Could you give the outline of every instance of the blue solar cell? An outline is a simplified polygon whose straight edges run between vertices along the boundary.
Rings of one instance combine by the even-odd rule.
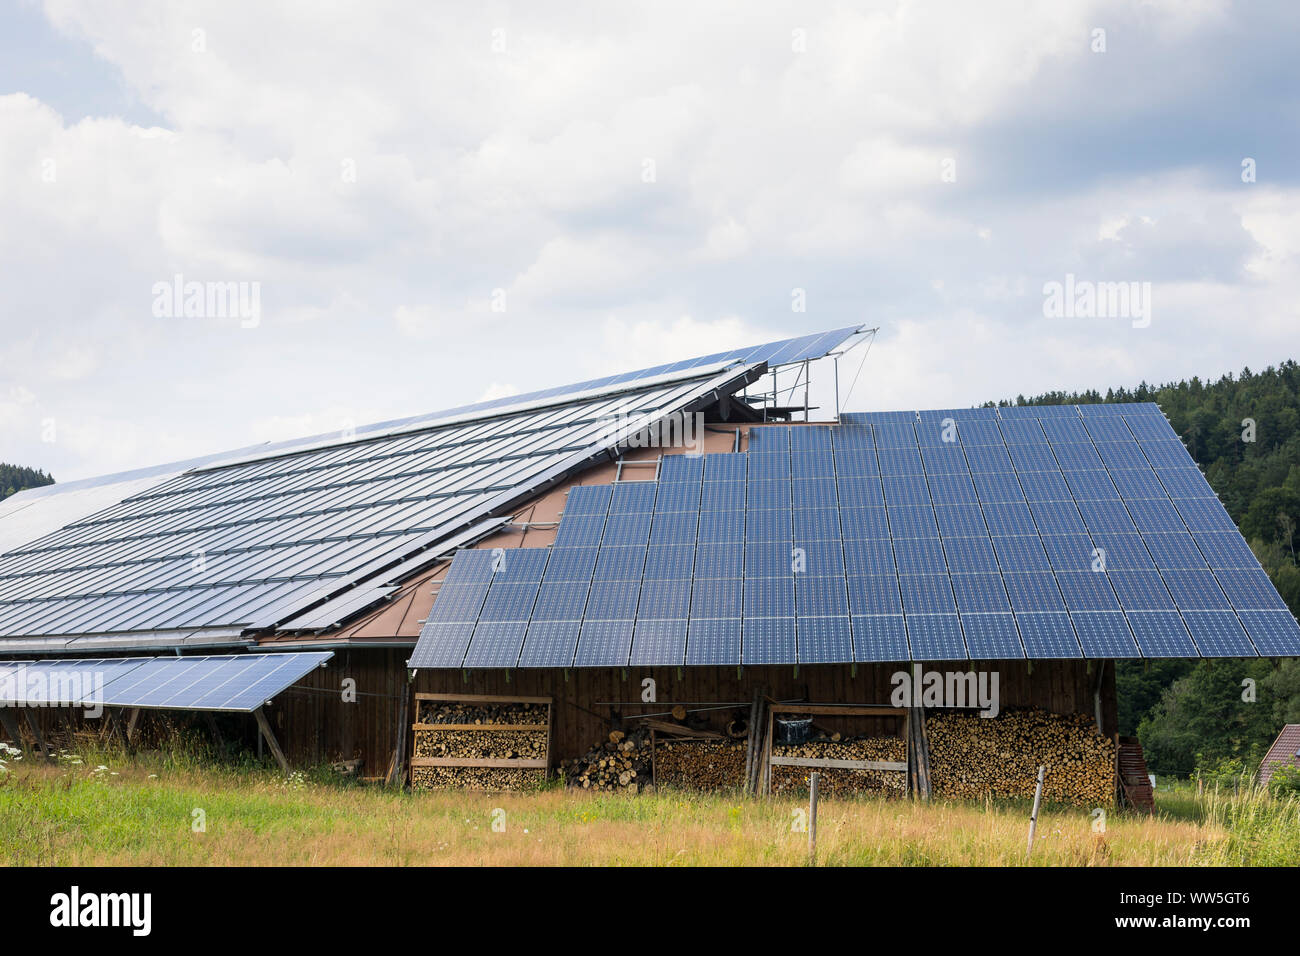
[[[750,451],[749,458],[747,480],[751,485],[757,481],[764,480],[789,479],[791,472],[790,459],[788,454],[761,454]]]
[[[746,578],[743,597],[744,605],[744,615],[747,621],[751,618],[793,618],[795,614],[795,592],[793,578]]]
[[[841,539],[839,511],[833,508],[816,510],[810,509],[794,511],[794,536],[801,541],[824,541]]]
[[[701,542],[697,545],[695,560],[695,576],[700,577],[740,577],[744,571],[745,553],[744,547],[733,543],[713,544]],[[790,566],[786,564],[787,571]]]
[[[703,478],[705,467],[705,456],[688,454],[669,454],[662,457],[659,473],[660,491],[662,495],[662,485],[666,484],[685,483],[690,484],[700,482]]]
[[[990,534],[995,536],[1016,535],[1031,535],[1038,534],[1030,508],[1024,501],[1012,501],[1010,502],[990,502],[982,505],[982,512]]]
[[[846,580],[842,577],[818,577],[801,574],[795,577],[796,610],[799,617],[847,616],[848,606],[846,594]]]
[[[844,543],[838,540],[824,541],[795,541],[792,553],[791,567],[797,573],[813,576],[832,576],[843,577],[845,573],[843,550]]]
[[[882,508],[844,508],[840,512],[842,533],[846,541],[873,538],[889,538],[889,526],[886,510]]]
[[[1160,468],[1194,467],[1194,463],[1185,447],[1179,440],[1169,441],[1142,441],[1140,445],[1147,459],[1153,467]]]
[[[747,543],[744,553],[744,577],[749,578],[788,578],[793,572],[793,544],[788,542]]]
[[[608,510],[613,490],[611,485],[579,485],[570,489],[567,495],[564,508],[564,515],[568,517],[580,515],[604,515]]]
[[[944,538],[988,534],[982,510],[978,504],[965,503],[953,505],[936,505],[935,512],[940,533]]]
[[[788,541],[793,540],[793,514],[791,510],[772,509],[764,511],[748,511],[746,523],[746,541],[754,543]]]
[[[811,509],[832,509],[837,507],[837,490],[834,478],[794,479],[790,484],[790,491],[794,509],[798,510]]]
[[[648,549],[643,575],[646,580],[688,580],[692,577],[695,549],[695,545],[673,545],[671,546],[653,546]]]
[[[950,572],[997,572],[998,563],[992,543],[988,537],[946,537],[942,542]]]
[[[706,513],[719,512],[739,513],[744,511],[746,506],[746,484],[742,481],[705,481],[702,487],[701,510]]]
[[[939,534],[933,507],[927,506],[900,506],[887,509],[891,534],[895,538],[929,537],[938,538]]]
[[[1007,445],[1040,444],[1046,444],[1047,437],[1037,419],[1019,419],[1003,420],[998,423],[1000,431]]]
[[[552,549],[544,574],[544,581],[588,581],[592,576],[600,549],[594,548],[582,548]]]
[[[594,547],[600,544],[605,518],[601,516],[579,516],[562,519],[558,527],[554,548],[581,547]]]
[[[812,425],[802,427],[792,428],[790,435],[790,445],[792,453],[796,453],[800,451],[829,451],[832,447],[832,427],[824,425]]]
[[[689,612],[692,590],[692,583],[689,579],[645,581],[642,585],[639,603],[635,612],[639,619],[663,620],[670,619],[686,619]]]
[[[796,624],[793,617],[775,618],[752,618],[746,617],[743,627],[742,660],[745,665],[797,664]]]
[[[1088,530],[1076,506],[1071,501],[1049,501],[1047,502],[1034,502],[1030,507],[1038,532],[1043,535],[1084,534]]]
[[[650,542],[651,546],[690,545],[696,543],[700,514],[691,512],[676,512],[673,513],[656,514],[650,532]]]
[[[1041,422],[1042,428],[1049,441],[1054,445],[1063,444],[1082,444],[1092,442],[1081,420],[1073,416],[1060,416],[1056,417],[1044,418]]]
[[[819,453],[813,452],[792,452],[790,461],[791,469],[791,476],[795,479],[822,478],[834,478],[836,471],[834,457],[829,451]]]
[[[1286,605],[1264,571],[1257,567],[1253,569],[1215,569],[1214,575],[1234,608],[1238,610],[1253,610],[1286,609]]]
[[[811,617],[801,616],[797,622],[797,658],[801,664],[836,663],[851,661],[854,656],[852,625],[848,616],[831,616]]]
[[[946,570],[946,564],[939,538],[895,538],[894,543],[894,552],[896,564],[900,573],[921,574],[940,574]]]
[[[1010,612],[1011,608],[1000,575],[983,573],[979,574],[951,574],[951,583],[955,596],[957,609],[962,614],[982,612]]]
[[[747,469],[748,455],[742,452],[736,453],[710,453],[705,456],[704,479],[705,483],[718,481],[725,482],[744,481]]]
[[[1049,561],[1054,571],[1091,571],[1099,560],[1097,549],[1103,546],[1099,543],[1094,545],[1093,539],[1085,534],[1067,534],[1063,535],[1044,535],[1041,539],[1048,556]],[[1106,567],[1116,566],[1108,558]],[[1111,539],[1122,537],[1117,535]]]
[[[885,476],[881,481],[886,505],[890,507],[913,505],[929,505],[931,501],[924,475],[910,475],[908,476]]]
[[[864,477],[877,476],[881,473],[876,453],[874,448],[838,448],[835,454],[835,463],[837,474],[841,477]]]
[[[956,614],[909,614],[904,618],[914,661],[967,660],[969,656],[964,642],[960,620]]]
[[[959,440],[965,445],[1001,445],[1005,443],[996,418],[990,417],[965,421],[958,421],[957,428]]]
[[[639,581],[642,576],[647,549],[639,547],[608,547],[601,549],[594,571],[594,579],[601,581]]]
[[[894,574],[896,569],[891,542],[885,539],[870,539],[866,540],[845,541],[843,545],[846,569],[850,575],[867,574]]]
[[[1064,604],[1053,575],[1029,572],[1004,573],[1003,578],[1013,610],[1019,612],[1027,611],[1049,612],[1064,611]]]
[[[1179,608],[1183,610],[1228,610],[1232,606],[1219,586],[1213,573],[1207,569],[1200,570],[1180,570],[1163,572],[1164,583]]]
[[[433,606],[427,620],[431,622],[472,622],[476,620],[488,590],[488,581],[469,584],[443,584],[438,592]]]
[[[1133,500],[1126,502],[1129,512],[1138,528],[1143,534],[1181,532],[1186,530],[1183,520],[1171,501],[1166,498]]]
[[[928,474],[927,481],[932,499],[936,504],[953,505],[968,503],[976,503],[978,499],[974,486],[969,475],[961,474],[940,475]]]
[[[633,633],[633,622],[629,620],[594,621],[589,619],[583,623],[574,661],[575,667],[625,667],[628,663]]]
[[[877,454],[882,475],[914,475],[924,473],[920,451],[915,447],[878,447]]]
[[[862,663],[875,662],[898,662],[910,660],[906,629],[903,616],[899,615],[856,616],[852,618],[855,660]]]
[[[1135,437],[1142,441],[1177,440],[1177,436],[1166,418],[1162,415],[1133,415],[1124,417],[1126,424]]]
[[[855,425],[849,422],[842,422],[843,427],[836,429],[833,434],[833,443],[837,449],[843,447],[874,448],[874,433],[871,428],[860,425]]]
[[[921,457],[925,473],[932,476],[951,475],[968,475],[971,470],[965,450],[958,444],[945,444],[934,446],[922,446]]]
[[[882,422],[874,425],[875,442],[878,448],[893,447],[913,447],[917,445],[916,431],[914,422],[898,422],[892,423]]]
[[[704,512],[700,515],[697,540],[702,543],[744,542],[745,516],[743,512],[735,512]]]
[[[535,621],[581,620],[589,587],[586,582],[563,582],[561,583],[543,583],[538,593],[531,617]]]
[[[1111,472],[1109,477],[1121,497],[1128,501],[1141,499],[1162,498],[1166,497],[1155,471],[1149,468],[1143,469],[1117,469]]]
[[[542,579],[550,552],[548,548],[503,548],[495,550],[494,571],[492,575],[493,584],[503,581],[537,581]]]
[[[654,481],[625,481],[615,484],[610,509],[610,515],[649,513],[653,508],[658,486]]]
[[[1195,532],[1213,532],[1217,531],[1236,532],[1236,526],[1217,498],[1183,498],[1173,502],[1188,530]]]
[[[1072,618],[1084,656],[1093,659],[1125,659],[1141,657],[1123,614],[1118,612],[1075,613]]]
[[[1052,450],[1062,471],[1101,470],[1105,467],[1092,442],[1086,443],[1074,443],[1052,444]]]
[[[915,427],[916,438],[918,443],[922,448],[931,447],[941,447],[947,445],[958,445],[961,441],[958,430],[960,426],[955,419],[930,418],[918,422]]]
[[[1029,472],[1059,472],[1057,460],[1047,445],[1012,445],[1008,447],[1010,457],[1017,471],[1022,473]]]
[[[1043,419],[1063,417],[1077,418],[1079,414],[1076,406],[1050,406],[1037,405],[1033,406],[1005,406],[997,408],[1001,419],[1020,419],[1029,418],[1042,420]]]
[[[1025,656],[1013,615],[1009,613],[975,613],[960,615],[969,654],[973,660],[1019,659]]]
[[[497,559],[492,550],[471,548],[458,551],[455,555],[444,581],[445,585],[479,582],[485,583],[490,580]]]
[[[1100,572],[1087,571],[1085,572],[1061,572],[1056,575],[1057,582],[1064,597],[1067,608],[1072,612],[1085,611],[1118,611],[1120,606],[1109,582],[1107,574]]]
[[[1017,612],[1015,616],[1027,657],[1035,659],[1081,658],[1082,653],[1068,614],[1060,613]]]
[[[1077,507],[1089,532],[1100,533],[1135,534],[1137,530],[1124,503],[1118,500],[1100,499],[1076,502]]]
[[[967,445],[964,450],[972,473],[1012,473],[1015,469],[1005,447],[988,445]]]
[[[792,499],[791,482],[784,480],[751,480],[747,487],[747,509],[751,512],[777,509],[789,511],[792,507]]]
[[[602,539],[602,547],[621,546],[645,546],[650,534],[652,515],[649,511],[642,513],[611,514],[607,519]]]
[[[1300,625],[1289,611],[1282,610],[1260,611],[1243,610],[1237,613],[1260,656],[1285,657],[1300,657]]]
[[[1152,533],[1141,535],[1157,567],[1162,570],[1197,569],[1208,567],[1191,535],[1186,533]]]
[[[692,592],[690,616],[694,619],[739,618],[742,613],[743,581],[738,578],[696,578]]]
[[[1056,471],[1045,471],[1041,472],[1023,471],[1018,475],[1026,499],[1032,501],[1057,500],[1069,500],[1072,496],[1070,491],[1062,474]]]
[[[1153,569],[1118,570],[1112,569],[1106,573],[1123,607],[1127,610],[1173,610],[1176,606],[1159,572]]]
[[[679,482],[668,484],[661,484],[655,502],[655,512],[677,512],[700,511],[702,485],[691,482]]]
[[[1051,568],[1041,540],[1037,535],[1021,535],[1017,536],[998,536],[991,538],[998,562],[1004,571],[1026,571],[1049,572]]]
[[[897,576],[892,574],[874,574],[849,577],[847,581],[851,612],[856,615],[867,614],[901,614],[902,608]]]
[[[1155,569],[1155,564],[1141,536],[1135,534],[1105,533],[1094,533],[1091,538],[1098,553],[1098,560],[1102,560],[1106,571]]]
[[[1120,494],[1110,476],[1106,471],[1075,470],[1063,470],[1063,477],[1070,491],[1070,497],[1076,500],[1107,499],[1119,500]],[[1154,472],[1147,472],[1154,477]]]
[[[430,621],[423,626],[417,646],[408,663],[411,668],[460,668],[474,629],[473,621],[443,622]]]
[[[843,508],[882,507],[884,503],[882,486],[879,478],[845,477],[842,474],[837,483],[838,493],[838,507]]]
[[[1213,532],[1211,533],[1194,533],[1193,538],[1203,556],[1213,569],[1228,568],[1256,568],[1260,565],[1242,536],[1236,532],[1227,533]]]
[[[1148,468],[1148,463],[1137,442],[1127,441],[1099,442],[1096,447],[1099,454],[1108,469],[1113,470]]]
[[[973,479],[979,500],[983,503],[1010,502],[1025,500],[1023,491],[1015,475],[997,473],[974,475]]]
[[[1143,656],[1148,658],[1197,657],[1198,653],[1177,611],[1136,611],[1128,614],[1128,620]]]
[[[685,662],[687,639],[687,622],[683,620],[637,620],[629,661],[630,666],[681,666]]]
[[[1229,610],[1182,611],[1184,621],[1202,657],[1257,657],[1255,648],[1234,613]]]
[[[1110,442],[1132,442],[1136,439],[1121,416],[1112,416],[1103,418],[1091,418],[1083,423],[1092,440],[1097,443]]]
[[[495,622],[480,620],[476,628],[463,664],[465,668],[481,667],[512,668],[516,666],[521,652],[527,627],[527,621]]]
[[[686,664],[694,666],[701,665],[734,666],[741,664],[741,621],[737,618],[725,620],[693,620],[689,623]]]
[[[748,432],[749,448],[751,455],[756,452],[788,454],[790,446],[790,434],[791,430],[788,426],[772,425],[751,428]]]
[[[904,610],[908,614],[955,613],[956,607],[948,574],[912,575],[899,575],[899,580]]]
[[[1157,477],[1170,497],[1175,499],[1186,498],[1214,498],[1214,492],[1205,477],[1198,468],[1166,468],[1156,469]]]

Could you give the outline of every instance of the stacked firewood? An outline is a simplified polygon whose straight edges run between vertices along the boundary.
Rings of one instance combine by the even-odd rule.
[[[547,755],[548,736],[545,731],[506,732],[492,731],[488,724],[483,731],[456,731],[416,730],[414,756],[443,758],[542,759]]]
[[[610,733],[607,739],[594,747],[581,757],[567,762],[564,766],[565,777],[569,785],[587,790],[635,792],[651,784],[651,756],[649,730],[638,730],[631,734],[616,730]]]
[[[538,768],[457,767],[449,766],[411,766],[412,790],[462,790],[507,791],[520,790],[541,785],[545,779],[545,770]]]
[[[655,776],[657,784],[663,786],[704,791],[738,789],[743,785],[747,745],[746,740],[708,739],[666,739],[659,737],[655,752]]]
[[[531,724],[544,725],[547,721],[547,708],[546,704],[504,702],[500,703],[479,703],[451,701],[419,701],[416,723],[435,724]]]
[[[1113,801],[1115,742],[1099,734],[1092,720],[1081,714],[1062,715],[1035,709],[1007,711],[995,718],[982,718],[974,714],[933,712],[927,714],[926,727],[929,745],[932,786],[936,795],[959,798],[1006,797],[1033,797],[1039,764],[1046,765],[1043,801],[1086,806],[1109,806]]]
[[[866,769],[824,768],[779,765],[771,767],[770,788],[772,793],[807,793],[810,774],[815,770],[820,773],[819,790],[823,795],[844,795],[856,793],[877,793],[904,794],[906,790],[906,776],[904,772]],[[905,740],[896,736],[879,736],[839,740],[813,740],[797,745],[776,744],[773,748],[774,756],[845,760],[906,762]]]

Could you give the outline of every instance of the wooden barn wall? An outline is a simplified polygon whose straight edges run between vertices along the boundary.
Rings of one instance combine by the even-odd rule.
[[[747,667],[738,675],[736,668],[635,668],[625,672],[607,669],[568,671],[535,670],[497,671],[420,671],[412,685],[406,682],[407,649],[339,650],[328,668],[317,671],[279,698],[268,713],[290,760],[301,765],[358,757],[365,760],[364,775],[384,774],[396,742],[398,704],[403,691],[549,697],[554,698],[553,760],[577,757],[604,738],[616,719],[663,711],[676,702],[705,705],[735,702],[744,711],[758,687],[775,699],[823,703],[888,704],[896,665],[860,665],[855,672],[847,664],[792,667]],[[1030,668],[1023,660],[975,664],[976,669],[998,671],[1001,708],[1033,706],[1061,713],[1094,713],[1093,692],[1100,664],[1077,661],[1039,661]],[[1102,683],[1103,733],[1114,734],[1117,723],[1113,663],[1106,663]],[[657,706],[640,705],[641,681],[648,676],[656,681]],[[871,724],[860,721],[845,730],[891,733],[894,723],[884,720]],[[356,681],[356,703],[344,704],[340,695],[345,677]],[[732,717],[731,708],[712,712],[715,727]],[[962,670],[956,663],[935,670]]]

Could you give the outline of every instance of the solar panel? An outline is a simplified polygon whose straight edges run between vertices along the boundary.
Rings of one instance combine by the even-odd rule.
[[[1025,612],[1017,611],[1015,615],[1027,657],[1039,659],[1057,659],[1083,657],[1068,614],[1061,612]]]
[[[852,618],[855,660],[862,663],[879,662],[903,662],[911,659],[903,615],[856,616]]]
[[[695,548],[694,543],[684,545],[654,546],[648,549],[643,576],[646,581],[675,579],[688,581],[692,577]]]
[[[854,615],[901,614],[902,607],[897,576],[892,574],[856,575],[847,579],[847,586],[851,610]]]
[[[503,622],[480,620],[473,635],[463,666],[467,668],[478,667],[513,668],[518,662],[528,624],[527,620]]]
[[[1242,610],[1237,613],[1260,656],[1296,656],[1300,641],[1300,625],[1288,610],[1272,610],[1262,611]]]
[[[801,664],[836,663],[851,660],[854,654],[853,630],[848,616],[809,617],[801,615],[798,620],[797,658]]]
[[[565,516],[588,515],[604,515],[608,510],[612,494],[612,485],[580,485],[570,489],[566,498],[564,512]]]
[[[948,574],[899,574],[899,580],[904,610],[906,614],[930,614],[946,612],[955,612],[956,607]]]
[[[747,467],[748,455],[743,453],[712,453],[705,456],[704,474],[703,478],[705,482],[732,481],[744,481]]]
[[[539,667],[566,668],[572,666],[578,641],[581,624],[580,620],[554,621],[544,621],[535,619],[529,624],[518,667]]]
[[[624,667],[628,664],[633,633],[633,620],[594,620],[588,619],[582,625],[574,662],[574,667]]]
[[[687,665],[719,665],[734,666],[741,664],[741,622],[738,617],[725,620],[691,620],[689,625],[686,661]]]
[[[691,599],[691,619],[707,619],[740,618],[742,611],[743,581],[738,578],[696,578],[694,584]]]
[[[411,668],[459,668],[463,662],[474,628],[474,622],[451,622],[429,621],[423,627],[415,649],[408,663]]]
[[[1194,657],[1200,656],[1177,611],[1136,611],[1128,613],[1128,620],[1143,656],[1149,658]]]
[[[960,660],[969,658],[964,642],[960,621],[956,614],[909,614],[904,617],[914,660]]]
[[[1234,612],[1227,610],[1184,611],[1181,616],[1202,656],[1225,657],[1256,657],[1256,650]]]
[[[685,661],[687,642],[687,622],[683,619],[671,620],[640,620],[636,623],[629,663],[634,666],[648,666],[681,665]]]
[[[638,619],[686,619],[689,610],[693,585],[689,579],[684,580],[646,580],[642,585],[639,603],[636,612]]]
[[[663,485],[676,483],[698,483],[703,479],[705,470],[705,456],[701,455],[681,454],[664,455],[661,464],[659,474],[659,480],[661,484],[661,492]]]
[[[752,617],[747,614],[744,621],[742,647],[742,663],[747,665],[797,664],[796,626],[793,616],[779,617]]]
[[[743,513],[746,505],[746,486],[743,480],[707,481],[702,485],[701,510],[706,514],[717,512]]]
[[[962,613],[961,619],[969,654],[973,660],[1017,659],[1025,656],[1013,616],[1009,613]]]
[[[1000,575],[984,573],[968,574],[952,574],[950,579],[954,592],[958,611],[964,616],[969,613],[1010,612],[1011,607]]]
[[[1117,611],[1074,613],[1072,618],[1084,657],[1105,659],[1109,658],[1122,659],[1140,657],[1139,653],[1124,615]]]
[[[796,610],[799,618],[810,617],[842,616],[848,618],[848,603],[846,593],[846,579],[841,577],[818,577],[802,574],[795,577]]]

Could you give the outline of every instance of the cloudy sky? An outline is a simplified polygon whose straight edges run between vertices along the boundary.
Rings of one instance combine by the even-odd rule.
[[[1058,388],[1102,388],[1266,366],[1300,354],[1300,120],[1294,56],[1300,6],[1290,2],[1026,2],[448,3],[180,2],[174,0],[0,0],[0,460],[46,468],[65,480],[420,412],[860,321],[881,327],[848,406],[858,409],[955,406]],[[1044,286],[1072,275],[1077,283],[1149,282],[1149,317],[1045,315]],[[258,284],[258,313],[170,315],[158,288],[180,275],[184,282]]]

